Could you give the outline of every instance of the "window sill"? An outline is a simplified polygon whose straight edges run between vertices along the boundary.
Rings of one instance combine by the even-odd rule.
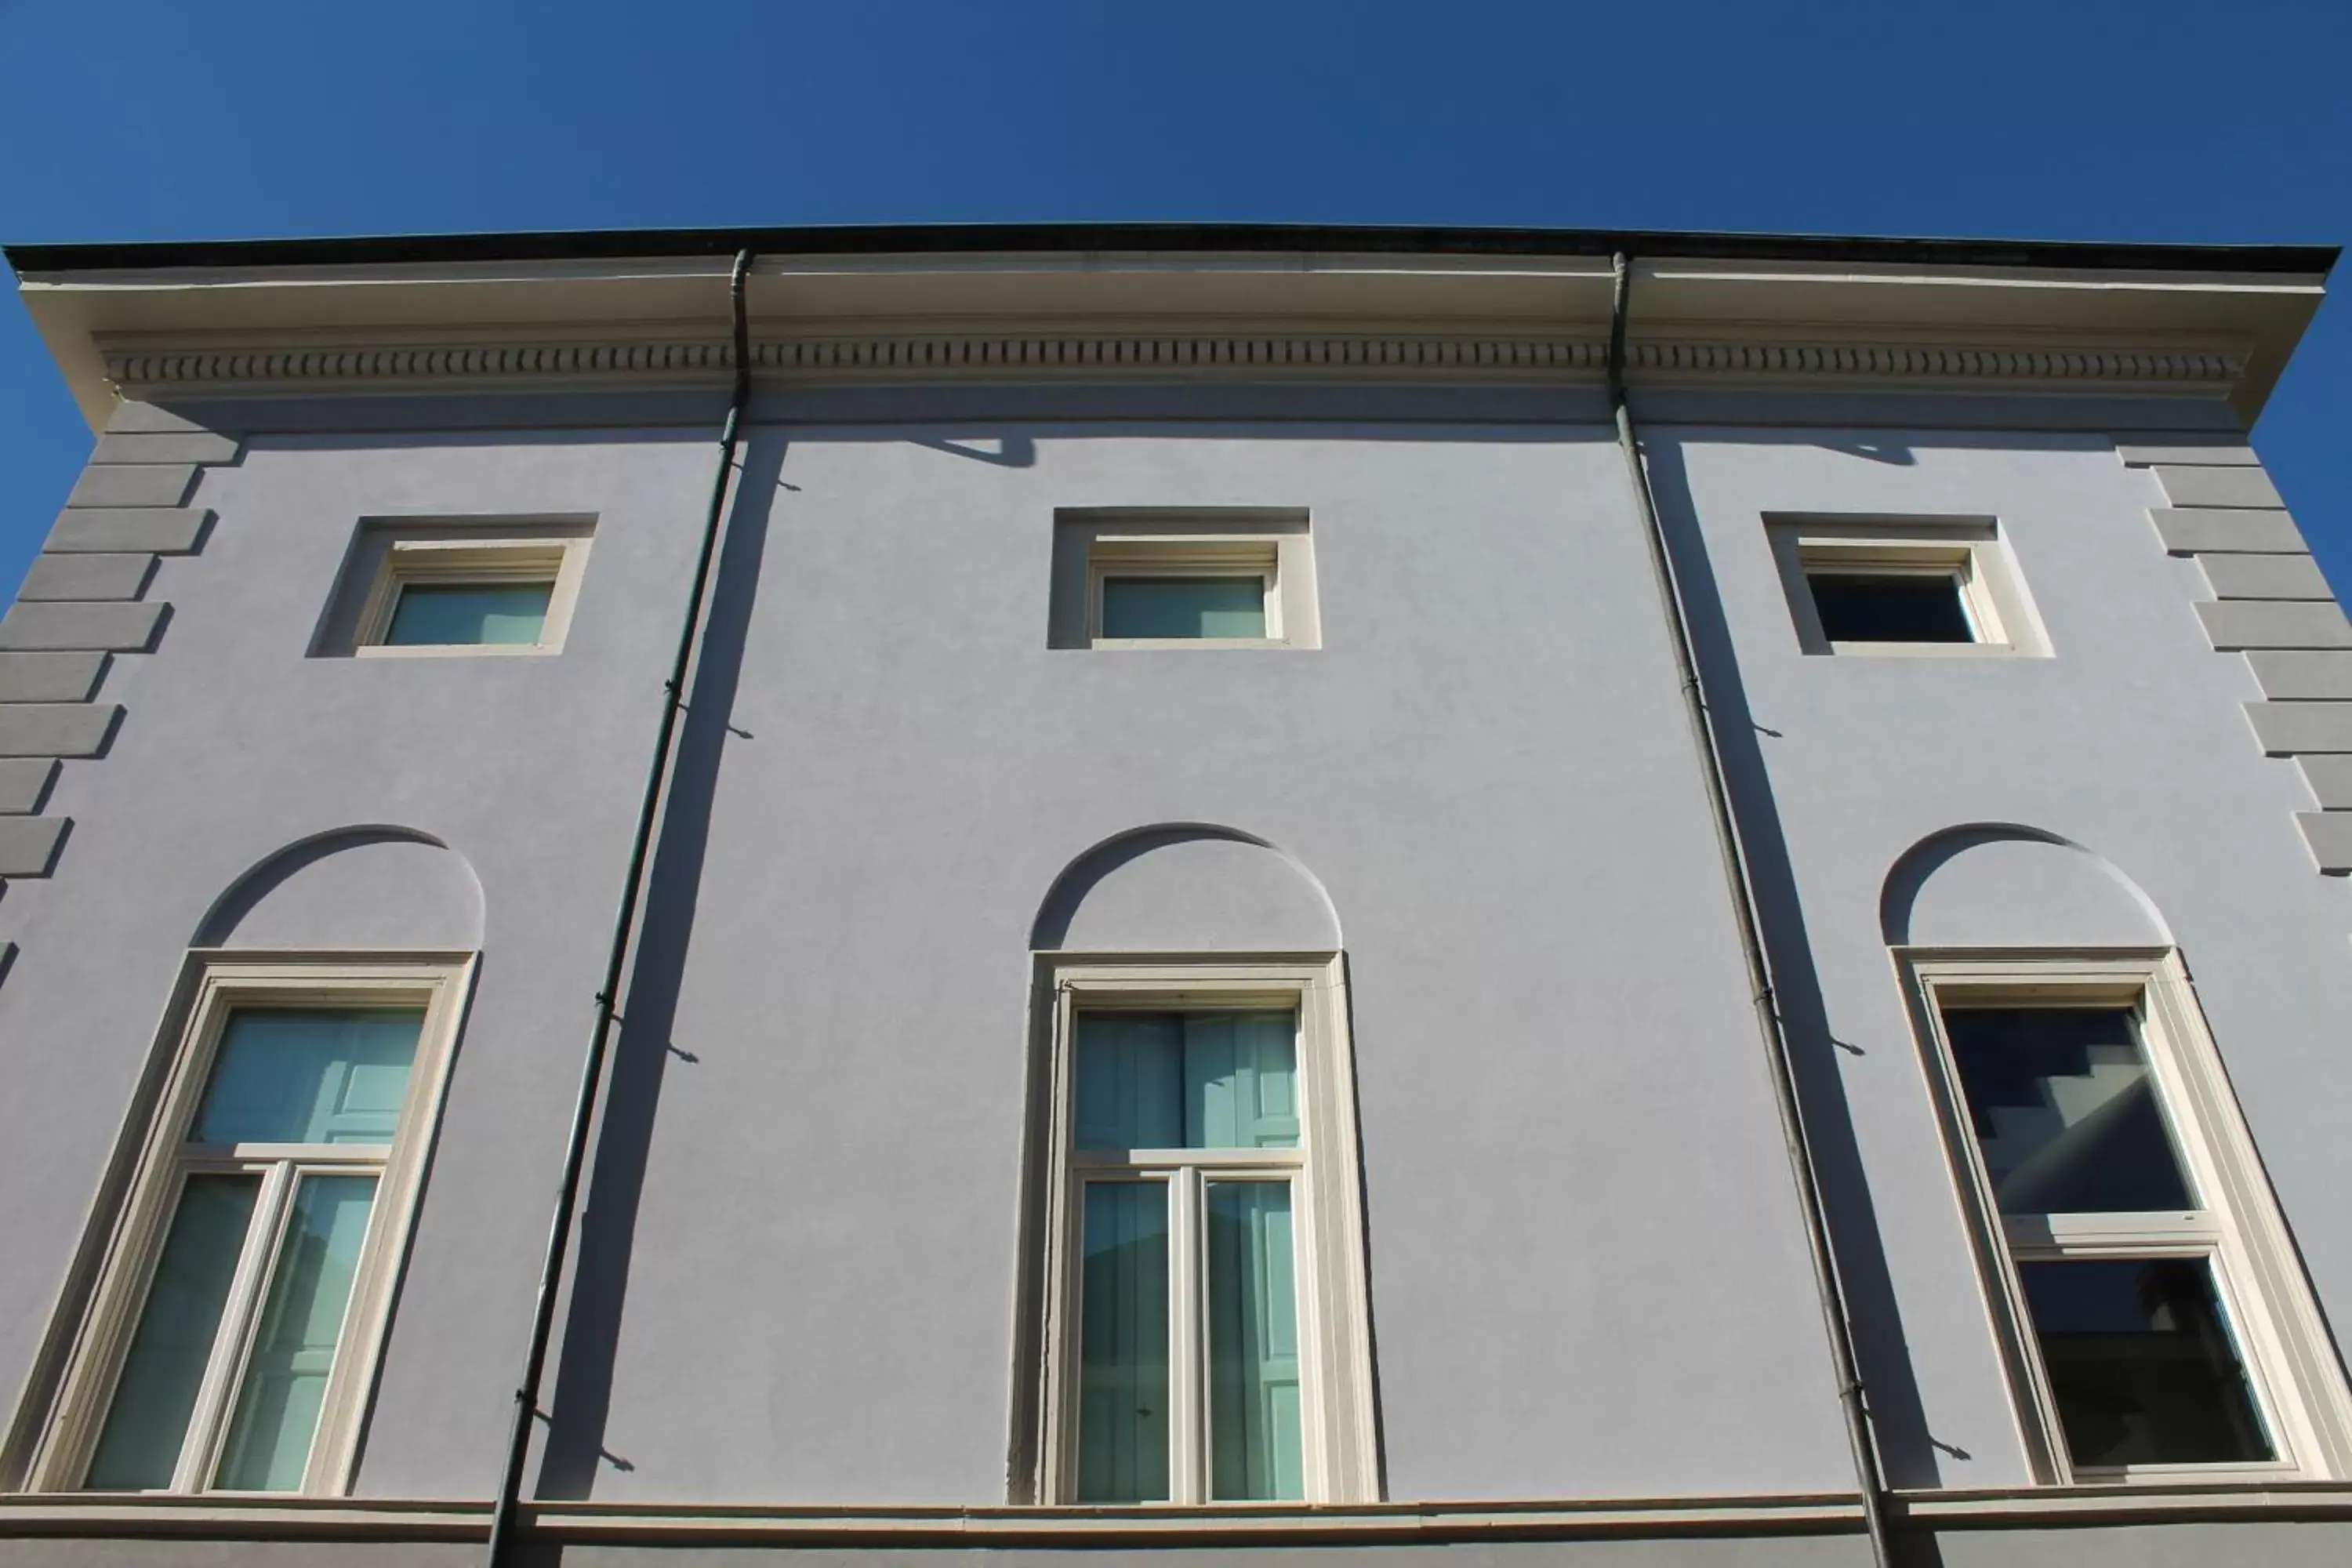
[[[363,658],[501,657],[548,657],[562,652],[559,647],[537,644],[371,645],[359,646],[352,650],[352,657]]]
[[[1807,655],[1846,658],[1962,658],[2006,659],[2043,657],[2007,643],[1955,643],[1860,642],[1845,641],[1804,647]]]
[[[1096,637],[1087,645],[1094,649],[1291,649],[1298,646],[1286,639],[1231,638],[1112,638]]]

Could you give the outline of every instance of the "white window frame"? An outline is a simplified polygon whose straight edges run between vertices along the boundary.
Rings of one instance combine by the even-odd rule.
[[[471,954],[424,954],[388,959],[303,955],[263,957],[200,955],[193,996],[93,1292],[68,1360],[57,1406],[30,1470],[32,1490],[80,1491],[149,1292],[151,1280],[187,1175],[241,1170],[259,1173],[263,1184],[173,1481],[163,1491],[128,1495],[286,1496],[234,1492],[204,1484],[217,1466],[278,1255],[297,1173],[374,1174],[378,1184],[299,1496],[339,1496],[347,1491],[457,1030],[475,965]],[[352,1008],[422,1006],[425,1016],[394,1137],[388,1146],[251,1144],[192,1150],[185,1142],[231,1013],[241,1008]]]
[[[1299,959],[1041,959],[1051,1103],[1045,1165],[1045,1352],[1037,1396],[1043,1415],[1036,1494],[1044,1504],[1069,1503],[1076,1496],[1082,1204],[1076,1200],[1085,1179],[1129,1173],[1172,1183],[1170,1268],[1171,1402],[1170,1499],[1149,1509],[1210,1506],[1205,1349],[1198,1213],[1203,1179],[1287,1179],[1292,1183],[1301,1381],[1302,1466],[1306,1505],[1378,1500],[1379,1489],[1357,1134],[1343,973],[1337,954]],[[1075,1146],[1076,1025],[1078,1014],[1118,1009],[1158,1011],[1295,1010],[1298,1022],[1299,1145],[1290,1149],[1079,1151]]]
[[[1956,1181],[1969,1219],[1995,1335],[2002,1349],[2027,1457],[2038,1482],[2055,1485],[2270,1482],[2352,1476],[2352,1397],[2178,950],[1992,951],[1896,950]],[[2134,1259],[2162,1257],[2204,1258],[2275,1459],[2263,1463],[2084,1467],[2074,1465],[2019,1275],[2019,1263],[2082,1258]],[[2200,1208],[2176,1213],[2002,1216],[1972,1126],[1942,1016],[1973,1006],[2129,1008],[2137,1019],[2164,1119]]]
[[[1129,649],[1311,649],[1320,647],[1320,622],[1308,513],[1299,508],[1060,508],[1055,512],[1047,646],[1059,648]],[[1248,638],[1120,638],[1103,636],[1103,582],[1109,577],[1245,576],[1255,575],[1263,582],[1265,636]]]
[[[1767,516],[1767,525],[1801,647],[1807,654],[1937,658],[2015,657],[2045,654],[2048,649],[2009,552],[1993,521],[1953,519],[1881,519],[1861,521]],[[1811,585],[1813,576],[1916,576],[1952,582],[1972,635],[1966,643],[1885,640],[1830,640],[1823,630]]]
[[[538,656],[560,652],[567,634],[593,539],[583,535],[503,539],[393,539],[384,549],[359,616],[353,653],[367,658]],[[531,644],[394,645],[386,642],[403,590],[412,585],[549,585],[549,600],[539,637]]]
[[[1087,637],[1095,647],[1275,647],[1289,646],[1284,635],[1277,547],[1272,539],[1234,535],[1135,535],[1096,538],[1088,555]],[[1254,638],[1113,637],[1103,635],[1105,583],[1110,579],[1234,578],[1255,575],[1260,582],[1265,637]]]

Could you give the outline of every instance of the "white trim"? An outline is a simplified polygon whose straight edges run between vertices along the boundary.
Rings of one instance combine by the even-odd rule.
[[[2002,1349],[2029,1466],[2048,1485],[2251,1482],[2343,1479],[2352,1475],[2352,1396],[2188,978],[2177,950],[1989,952],[1898,948],[1895,953],[1983,1279],[1994,1333]],[[2145,1465],[2096,1469],[2074,1466],[2018,1274],[2020,1261],[2097,1258],[2196,1257],[2209,1259],[2215,1289],[2275,1459],[2243,1465]],[[1942,1022],[1946,1008],[1962,1006],[2072,1005],[2133,1008],[2164,1118],[2200,1208],[2156,1214],[2001,1216],[1966,1108],[1967,1100]]]
[[[1055,512],[1047,646],[1058,648],[1202,650],[1211,649],[1312,649],[1321,642],[1314,554],[1308,516],[1303,509],[1219,507],[1060,508]],[[1111,638],[1101,636],[1103,582],[1111,577],[1258,576],[1264,584],[1265,637],[1257,638]]]
[[[550,655],[562,651],[584,571],[592,538],[584,533],[557,537],[483,539],[392,538],[383,551],[360,613],[352,650],[359,658]],[[530,644],[395,645],[385,643],[403,591],[413,584],[547,584],[549,599],[539,637]]]
[[[1079,1186],[1090,1173],[1130,1174],[1171,1183],[1171,1504],[1192,1509],[1209,1503],[1200,1300],[1206,1271],[1194,1266],[1203,1178],[1273,1179],[1286,1173],[1291,1184],[1300,1357],[1302,1464],[1307,1503],[1358,1503],[1376,1499],[1379,1485],[1352,1064],[1341,963],[1337,954],[1299,961],[1205,955],[1192,959],[1129,959],[1096,955],[1041,955],[1041,982],[1052,1005],[1040,1009],[1050,1093],[1045,1147],[1044,1339],[1036,1394],[1041,1413],[1034,1496],[1047,1503],[1068,1498],[1075,1487]],[[1201,1010],[1295,1008],[1297,1020],[1299,1143],[1287,1149],[1128,1151],[1097,1156],[1076,1151],[1074,1120],[1076,1020],[1081,1003],[1090,1010],[1122,1007]]]
[[[1087,636],[1094,647],[1276,647],[1289,646],[1284,635],[1277,541],[1272,536],[1098,534],[1091,542],[1088,557]],[[1106,584],[1114,579],[1157,581],[1194,577],[1223,579],[1255,578],[1258,582],[1265,637],[1251,638],[1181,638],[1112,637],[1103,635]]]
[[[218,1458],[299,1173],[373,1174],[377,1187],[301,1489],[305,1496],[337,1496],[347,1489],[454,1042],[474,967],[468,955],[422,955],[405,962],[324,954],[308,957],[205,956],[197,981],[95,1289],[66,1364],[57,1406],[30,1466],[30,1489],[41,1491],[78,1490],[102,1426],[182,1185],[189,1173],[251,1171],[263,1182],[173,1483],[173,1491],[204,1493]],[[425,1013],[404,1100],[388,1145],[201,1147],[184,1142],[231,1012],[251,1006],[421,1006]]]
[[[2004,538],[1991,520],[1959,518],[1851,518],[1766,514],[1768,534],[1801,649],[1808,654],[1921,658],[2046,656],[2050,647]],[[1814,575],[1915,575],[1952,580],[1969,626],[1971,640],[1960,643],[1830,640],[1822,628],[1810,582]]]

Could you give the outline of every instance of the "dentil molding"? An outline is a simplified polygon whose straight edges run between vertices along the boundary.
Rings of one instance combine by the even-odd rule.
[[[766,340],[753,345],[755,373],[784,378],[907,378],[1164,374],[1218,377],[1357,375],[1390,379],[1580,379],[1603,374],[1607,346],[1601,340],[1517,335],[1209,333],[873,335]],[[699,380],[731,370],[731,347],[720,341],[630,341],[217,349],[124,347],[105,352],[106,373],[121,389],[525,382],[559,378]],[[1630,369],[1656,377],[1833,378],[2081,383],[2227,388],[2242,371],[2242,357],[2213,351],[1701,340],[1642,342],[1630,346]]]

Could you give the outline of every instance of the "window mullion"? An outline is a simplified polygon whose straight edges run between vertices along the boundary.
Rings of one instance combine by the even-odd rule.
[[[207,1488],[255,1323],[291,1206],[295,1173],[292,1163],[279,1160],[267,1169],[216,1335],[190,1417],[172,1490],[182,1492],[202,1491]]]
[[[1202,1239],[1202,1184],[1200,1167],[1189,1163],[1171,1173],[1169,1184],[1171,1207],[1171,1500],[1178,1504],[1198,1504],[1207,1500],[1203,1300],[1205,1287]]]

